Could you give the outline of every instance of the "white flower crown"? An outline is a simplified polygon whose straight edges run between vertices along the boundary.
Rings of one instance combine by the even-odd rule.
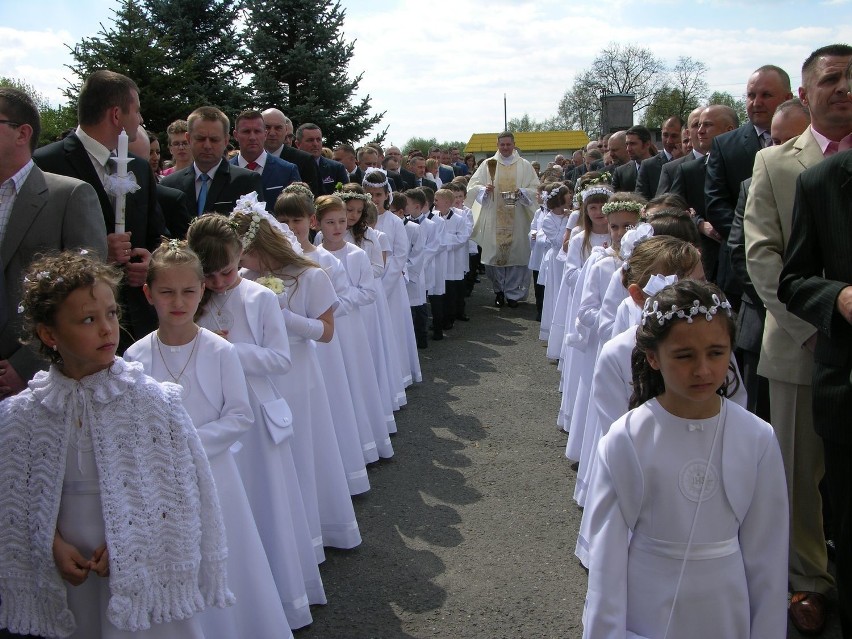
[[[693,317],[702,313],[707,321],[711,321],[720,308],[726,310],[729,318],[732,314],[731,305],[727,300],[722,301],[715,292],[712,296],[713,305],[709,306],[702,305],[699,300],[694,300],[691,306],[681,307],[674,305],[667,311],[661,311],[657,300],[646,299],[642,314],[642,325],[644,326],[649,318],[655,318],[659,326],[674,319],[686,319],[687,323],[693,323]]]
[[[622,211],[633,212],[641,215],[645,205],[634,201],[615,201],[617,202],[610,201],[603,205],[602,210],[603,214],[608,216],[613,213]]]

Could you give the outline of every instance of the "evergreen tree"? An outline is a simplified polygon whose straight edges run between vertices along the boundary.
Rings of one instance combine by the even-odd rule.
[[[240,47],[236,24],[240,13],[240,0],[144,0],[154,28],[169,60],[181,62],[181,76],[183,83],[180,89],[180,94],[188,109],[174,117],[184,118],[194,109],[202,105],[217,106],[232,118],[248,103],[245,87],[241,86],[238,55]]]
[[[381,121],[384,113],[370,115],[370,96],[357,101],[355,95],[363,73],[350,79],[347,72],[349,60],[354,49],[354,42],[345,42],[342,31],[345,13],[339,2],[328,0],[246,0],[246,26],[243,38],[247,46],[243,68],[252,75],[249,84],[254,102],[260,108],[276,107],[280,109],[297,125],[311,121],[321,128],[327,146],[360,140]]]
[[[112,25],[108,28],[102,24],[96,36],[84,39],[73,47],[72,55],[76,63],[68,66],[78,79],[63,91],[74,109],[83,80],[95,70],[106,69],[124,74],[133,80],[139,88],[141,105],[146,128],[161,133],[171,121],[178,117],[185,117],[189,113],[187,100],[183,94],[184,79],[182,62],[170,57],[167,51],[167,43],[158,36],[148,13],[138,0],[124,0],[119,9],[113,9]]]

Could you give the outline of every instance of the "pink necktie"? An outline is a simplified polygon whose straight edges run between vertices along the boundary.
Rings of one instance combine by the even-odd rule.
[[[826,158],[831,156],[837,153],[839,149],[839,143],[834,141],[830,141],[826,148],[824,152],[824,157]]]

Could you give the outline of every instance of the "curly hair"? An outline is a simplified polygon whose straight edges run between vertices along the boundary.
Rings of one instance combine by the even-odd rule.
[[[122,278],[121,271],[100,261],[93,252],[85,251],[70,251],[42,256],[31,264],[23,280],[22,295],[23,328],[26,337],[21,341],[26,344],[38,344],[40,354],[54,364],[61,364],[61,355],[41,341],[37,331],[38,326],[55,326],[57,312],[69,295],[74,291],[81,288],[93,289],[96,284],[103,283],[109,287],[116,298]]]
[[[353,235],[354,243],[360,247],[363,243],[368,226],[367,217],[367,203],[365,200],[361,216],[349,229]],[[350,183],[343,186],[341,190],[341,194],[352,193],[366,195],[365,190],[359,185],[354,183]]]
[[[637,328],[636,343],[631,358],[633,392],[628,406],[632,409],[665,392],[665,383],[661,372],[651,367],[646,355],[650,351],[656,352],[659,346],[667,337],[673,325],[680,320],[676,316],[663,323],[650,318]],[[663,309],[674,308],[688,308],[696,300],[702,305],[709,307],[715,304],[714,297],[722,302],[727,300],[718,286],[693,280],[682,280],[663,289],[646,302],[651,304],[655,302]],[[717,392],[720,396],[729,397],[738,391],[740,382],[733,365],[729,365],[728,374],[724,382]],[[735,323],[732,315],[720,309],[713,317],[725,323],[732,348],[735,340]],[[700,322],[705,321],[703,317],[699,315],[696,321]]]

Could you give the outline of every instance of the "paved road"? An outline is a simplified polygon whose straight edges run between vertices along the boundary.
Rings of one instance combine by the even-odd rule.
[[[296,639],[497,638],[580,638],[586,575],[572,554],[581,514],[572,500],[574,474],[563,454],[566,437],[555,429],[559,401],[557,368],[546,363],[531,305],[496,310],[483,282],[469,301],[470,323],[458,323],[442,342],[434,342],[420,355],[425,380],[408,391],[408,406],[396,414],[399,432],[393,440],[396,456],[370,468],[371,492],[354,500],[364,543],[354,551],[329,551],[321,569],[329,604],[313,608],[314,625],[296,633]],[[836,627],[826,638],[841,637]],[[800,637],[792,630],[788,639]]]

